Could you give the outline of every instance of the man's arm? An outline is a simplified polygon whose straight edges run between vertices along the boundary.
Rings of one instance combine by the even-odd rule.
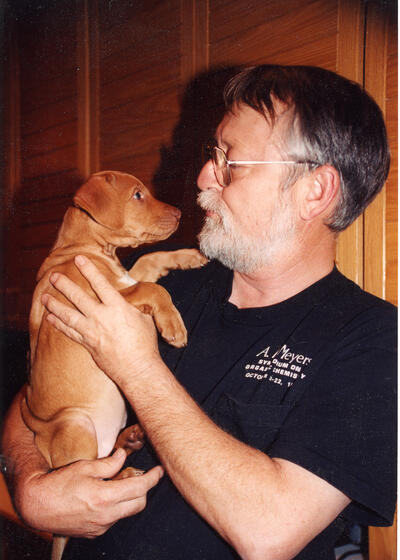
[[[300,467],[285,460],[271,459],[265,454],[242,443],[220,429],[207,417],[175,379],[163,363],[154,363],[153,367],[132,380],[128,379],[120,387],[133,406],[140,421],[175,485],[188,502],[234,547],[242,558],[259,559],[271,558],[275,560],[291,558],[328,525],[349,504],[349,499],[328,483]]]
[[[53,298],[45,296],[43,300],[51,313],[49,320],[62,331],[89,349],[98,365],[116,382],[127,397],[174,483],[187,501],[232,545],[243,558],[256,559],[274,558],[275,560],[291,558],[328,525],[349,503],[349,498],[319,477],[288,461],[270,458],[265,454],[238,441],[215,425],[201,410],[177,381],[162,361],[156,347],[156,339],[152,321],[127,304],[120,295],[111,288],[90,262],[84,261],[80,268],[99,296],[102,304],[95,302],[66,278],[60,275],[53,278],[55,286],[67,296],[82,313],[65,306]]]
[[[26,523],[36,529],[59,534],[92,538],[102,534],[119,519],[139,512],[146,506],[146,492],[160,480],[163,471],[161,467],[156,467],[143,476],[119,480],[103,480],[114,477],[122,467],[125,459],[125,451],[119,450],[109,457],[95,461],[79,461],[67,467],[50,471],[47,463],[34,444],[33,434],[26,426],[21,418],[20,409],[21,394],[18,394],[10,408],[4,426],[2,449],[7,461],[7,481],[17,510]]]

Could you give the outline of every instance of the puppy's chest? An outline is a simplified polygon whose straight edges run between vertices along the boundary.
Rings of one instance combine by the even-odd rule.
[[[116,280],[116,287],[117,289],[121,289],[129,287],[134,285],[138,282],[132,278],[128,273],[129,272],[126,272],[122,275],[117,277]]]

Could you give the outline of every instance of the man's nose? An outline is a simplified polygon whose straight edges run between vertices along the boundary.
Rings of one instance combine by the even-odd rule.
[[[197,183],[199,189],[203,191],[212,188],[222,190],[222,188],[217,181],[215,175],[212,161],[213,160],[209,159],[202,168],[198,176]]]

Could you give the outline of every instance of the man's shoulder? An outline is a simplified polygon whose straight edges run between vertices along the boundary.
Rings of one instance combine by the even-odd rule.
[[[374,310],[390,317],[397,317],[397,307],[391,303],[365,290],[356,283],[348,278],[336,269],[335,271],[334,288],[334,299],[341,301],[341,305],[344,306],[351,305],[352,311]]]
[[[338,340],[347,345],[352,340],[359,344],[364,340],[373,340],[375,344],[395,348],[397,336],[397,309],[393,304],[378,297],[368,292],[336,270],[334,274],[330,296],[321,306],[319,311],[322,323],[333,324]]]

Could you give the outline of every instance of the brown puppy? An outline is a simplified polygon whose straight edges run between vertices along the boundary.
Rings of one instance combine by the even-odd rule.
[[[179,223],[180,210],[156,200],[138,179],[129,174],[113,171],[104,171],[95,174],[78,190],[74,198],[75,206],[67,210],[55,244],[38,273],[30,317],[31,375],[21,409],[24,421],[35,434],[35,442],[51,468],[57,468],[81,459],[94,459],[108,455],[115,446],[119,432],[124,428],[127,416],[124,400],[118,388],[96,365],[87,351],[80,345],[70,340],[44,320],[46,312],[40,301],[43,292],[52,293],[55,297],[67,301],[50,285],[49,276],[56,271],[64,273],[90,293],[95,296],[89,284],[80,274],[73,263],[74,255],[81,254],[88,256],[116,289],[120,290],[126,299],[142,311],[151,314],[161,335],[177,348],[186,344],[186,329],[166,290],[153,282],[173,268],[192,268],[204,265],[207,260],[195,249],[150,254],[141,258],[128,273],[121,265],[116,255],[117,247],[135,247],[143,243],[165,239],[175,231]],[[136,450],[142,445],[142,433],[138,425],[126,429],[118,439],[117,445]],[[66,539],[58,536],[53,543],[52,560],[61,558]],[[133,476],[137,473],[132,469],[121,476]]]

